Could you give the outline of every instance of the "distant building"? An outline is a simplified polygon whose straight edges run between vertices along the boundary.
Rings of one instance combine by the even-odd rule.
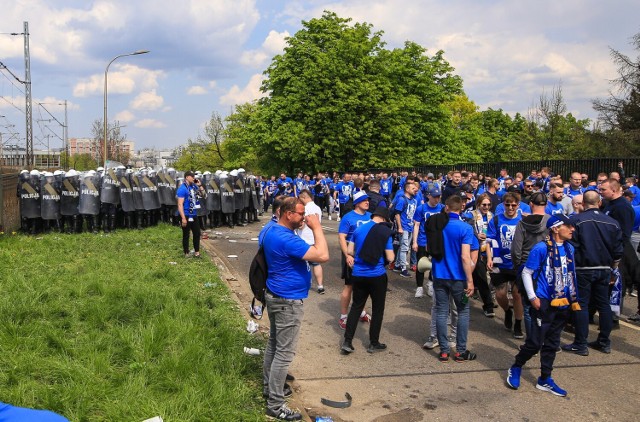
[[[103,144],[100,145],[100,149],[97,148],[96,141],[92,138],[69,138],[69,155],[72,156],[79,154],[89,154],[94,159],[98,161],[102,161],[102,148],[104,148]],[[133,158],[135,149],[135,143],[132,141],[127,141],[125,140],[115,145],[115,150],[113,147],[109,152],[109,158],[113,157],[116,161],[120,161],[118,157],[129,157],[130,161]]]
[[[174,149],[158,150],[150,148],[140,150],[134,155],[132,157],[131,162],[134,167],[148,167],[152,168],[169,167],[173,166],[173,165],[178,158]]]

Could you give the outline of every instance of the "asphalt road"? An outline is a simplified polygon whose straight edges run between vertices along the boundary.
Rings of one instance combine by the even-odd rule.
[[[499,421],[636,421],[640,380],[640,326],[624,323],[612,335],[612,353],[608,355],[593,350],[585,357],[563,352],[556,355],[553,376],[556,383],[569,392],[565,399],[535,389],[535,385],[539,372],[539,360],[534,357],[523,370],[522,385],[518,391],[510,390],[505,383],[506,374],[522,341],[514,339],[503,327],[503,313],[499,308],[494,319],[483,317],[480,301],[472,301],[468,348],[478,354],[477,361],[440,363],[437,358],[437,349],[429,351],[421,349],[429,333],[431,297],[415,298],[415,277],[406,279],[390,271],[385,313],[380,340],[388,345],[388,350],[374,354],[365,353],[368,342],[368,323],[360,323],[354,341],[355,352],[345,357],[338,352],[344,331],[338,327],[340,293],[343,285],[340,275],[340,253],[337,236],[337,222],[324,219],[323,224],[329,245],[331,259],[324,267],[326,294],[317,294],[314,285],[305,304],[305,315],[296,357],[290,371],[296,378],[291,406],[306,410],[311,421],[317,416],[331,416],[334,421],[400,421],[405,422],[439,420],[456,421],[492,420]],[[257,249],[256,235],[267,220],[266,215],[260,222],[244,227],[213,229],[203,243],[243,308],[247,310],[251,298],[247,278],[249,264]],[[351,408],[339,409],[323,406],[321,398],[343,401],[346,391],[353,397]],[[624,314],[632,314],[638,299],[627,297]],[[570,343],[574,336],[563,332],[562,343]],[[260,322],[262,333],[269,329],[266,318]],[[590,340],[594,339],[597,327],[591,325]]]

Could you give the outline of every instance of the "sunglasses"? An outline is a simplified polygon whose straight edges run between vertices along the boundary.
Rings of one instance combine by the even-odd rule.
[[[518,206],[518,204],[509,203],[505,203],[504,205],[505,207],[514,208]]]

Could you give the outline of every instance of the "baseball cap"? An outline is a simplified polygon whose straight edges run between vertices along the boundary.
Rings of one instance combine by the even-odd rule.
[[[434,174],[432,173],[428,173],[427,176],[427,178],[432,178],[432,179],[434,178]]]
[[[544,206],[548,203],[547,197],[544,193],[540,192],[535,192],[537,193],[532,194],[530,198],[530,203],[534,205],[540,206]]]
[[[359,203],[369,199],[368,195],[363,191],[360,191],[353,195],[353,204],[355,205]]]
[[[563,214],[561,213],[557,213],[559,214],[553,214],[548,220],[546,225],[548,229],[550,229],[554,227],[557,227],[564,224],[571,225],[572,225],[570,219]]]
[[[435,186],[428,190],[428,195],[433,197],[437,197],[441,196],[441,191],[439,187],[437,186]]]
[[[384,219],[385,221],[389,221],[390,219],[389,209],[387,207],[383,206],[378,206],[372,214],[372,218],[374,216],[378,216]]]

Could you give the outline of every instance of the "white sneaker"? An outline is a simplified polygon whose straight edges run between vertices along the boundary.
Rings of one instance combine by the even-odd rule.
[[[433,286],[433,282],[429,281],[428,280],[427,287],[427,294],[429,297],[433,297],[434,293]]]
[[[340,217],[337,217],[336,221],[339,222],[341,221]]]
[[[424,296],[424,289],[421,285],[420,287],[417,287],[415,295],[416,298],[420,298]]]
[[[332,219],[331,215],[330,214],[328,218],[330,222]]]
[[[433,336],[429,336],[426,342],[424,343],[423,348],[426,349],[433,349],[436,347],[438,347],[439,343],[437,337]]]

